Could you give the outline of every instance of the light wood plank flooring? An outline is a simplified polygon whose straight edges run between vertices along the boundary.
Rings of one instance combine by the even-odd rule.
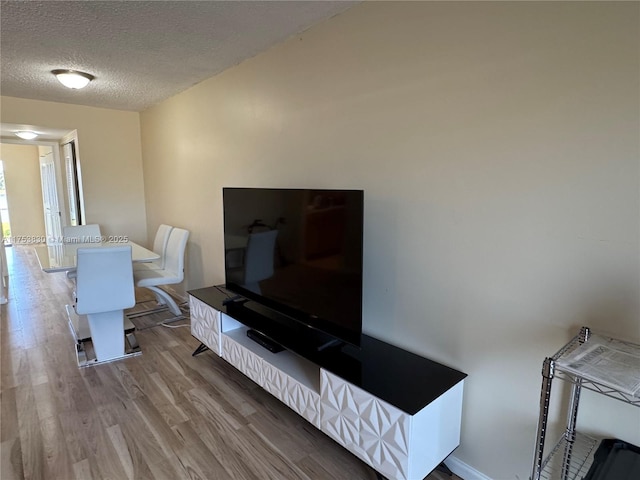
[[[112,363],[78,369],[72,340],[63,306],[71,301],[72,286],[63,273],[49,274],[40,271],[33,249],[27,245],[7,248],[10,271],[8,304],[1,306],[1,424],[0,479],[68,480],[113,479],[309,479],[375,479],[375,472],[210,351],[191,357],[199,342],[192,337],[188,328],[169,329],[146,322],[137,334],[144,355]],[[427,479],[440,480],[451,478],[434,472]]]

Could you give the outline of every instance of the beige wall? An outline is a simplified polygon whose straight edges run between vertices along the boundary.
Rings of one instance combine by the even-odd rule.
[[[33,240],[24,239],[25,242],[35,241],[40,237],[45,237],[43,202],[39,162],[38,146],[18,145],[3,143],[0,146],[0,158],[3,164],[7,194],[12,237],[23,236],[29,237]]]
[[[77,147],[81,165],[86,217],[86,223],[99,223],[104,235],[128,235],[133,241],[146,242],[147,238],[141,153],[139,117],[138,113],[7,97],[2,97],[0,116],[3,123],[24,124],[77,131],[78,139]]]
[[[141,126],[149,233],[163,222],[191,229],[186,288],[195,288],[223,282],[222,186],[361,188],[365,190],[365,236],[364,331],[468,372],[461,445],[454,456],[494,479],[529,478],[538,410],[541,363],[584,324],[628,339],[640,340],[639,189],[639,4],[599,2],[442,2],[366,2],[141,114]],[[602,402],[585,393],[580,420],[584,427],[640,444],[640,411],[614,401]],[[555,392],[566,399],[564,388]]]

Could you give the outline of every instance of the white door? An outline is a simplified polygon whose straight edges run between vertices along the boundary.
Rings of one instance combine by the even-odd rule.
[[[43,200],[45,228],[47,239],[47,244],[59,242],[62,236],[61,225],[61,212],[59,206],[56,182],[54,157],[52,149],[47,153],[40,156],[40,164]]]

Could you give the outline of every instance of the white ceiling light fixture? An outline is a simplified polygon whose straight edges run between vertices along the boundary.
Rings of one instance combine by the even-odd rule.
[[[52,72],[61,83],[68,88],[73,89],[81,89],[85,87],[95,78],[93,75],[83,72],[73,70],[61,69],[52,70]]]
[[[31,140],[37,137],[39,135],[38,134],[32,131],[19,131],[15,132],[15,135],[23,139],[27,140]]]

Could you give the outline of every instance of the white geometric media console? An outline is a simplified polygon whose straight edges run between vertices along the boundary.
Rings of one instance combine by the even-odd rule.
[[[190,291],[191,333],[195,338],[308,421],[388,479],[418,480],[423,478],[439,465],[459,444],[464,378],[465,374],[364,336],[358,374],[354,383],[343,378],[337,364],[343,363],[329,358],[326,365],[315,357],[312,361],[290,350],[273,353],[249,338],[246,333],[249,327],[228,313],[217,290],[213,287]],[[402,381],[403,376],[392,371],[382,372],[379,363],[366,361],[366,354],[375,347],[385,349],[384,369],[404,368],[428,370],[410,372],[415,381]],[[377,375],[397,378],[382,378],[384,386],[378,387],[378,381],[370,381]]]

